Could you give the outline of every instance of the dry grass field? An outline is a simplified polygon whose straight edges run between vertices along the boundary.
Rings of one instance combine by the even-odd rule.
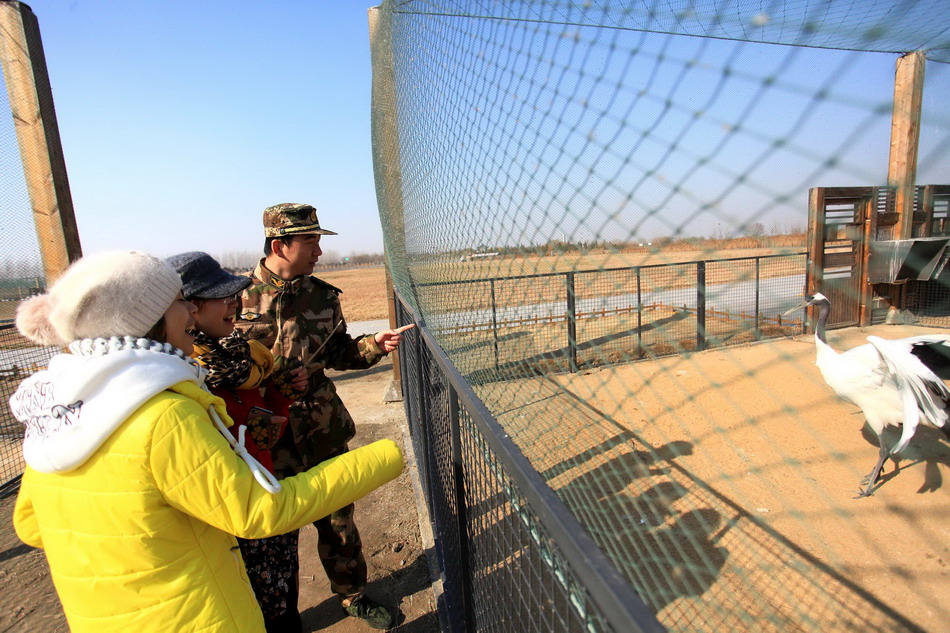
[[[783,246],[756,246],[738,247],[733,240],[722,248],[709,244],[699,248],[681,248],[670,250],[655,250],[647,247],[623,252],[569,253],[544,256],[495,257],[462,261],[455,260],[419,266],[416,273],[420,280],[435,281],[439,279],[481,279],[493,277],[528,275],[585,270],[602,270],[640,266],[650,266],[704,260],[717,260],[772,255],[786,255],[804,252],[804,246],[799,245]]]
[[[385,268],[381,266],[344,270],[315,270],[314,275],[344,291],[340,296],[344,316],[348,322],[364,321],[385,319],[388,315],[385,274]]]

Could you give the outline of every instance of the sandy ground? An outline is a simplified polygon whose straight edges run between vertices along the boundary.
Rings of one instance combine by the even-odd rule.
[[[854,499],[860,480],[877,460],[876,438],[862,431],[864,420],[857,408],[837,398],[824,383],[816,367],[813,338],[804,336],[690,355],[483,388],[481,394],[503,413],[499,419],[556,491],[575,512],[672,631],[950,631],[950,487],[943,482],[950,473],[950,446],[934,428],[921,428],[904,454],[899,475],[888,464],[886,477],[870,498]],[[828,338],[839,351],[864,343],[868,333],[895,339],[927,330],[910,326],[881,326],[832,332]]]
[[[891,467],[871,498],[853,499],[860,479],[872,467],[878,451],[857,409],[834,396],[814,366],[814,345],[811,337],[798,337],[583,372],[479,386],[479,391],[517,443],[671,631],[950,631],[950,489],[943,481],[950,473],[950,448],[933,429],[922,429],[904,454],[899,475]],[[439,630],[408,473],[358,505],[374,597],[399,605],[407,617],[400,630],[422,632]],[[19,544],[9,528],[0,533],[0,631],[66,631],[42,555]],[[401,438],[402,406],[380,402],[391,373],[379,369],[340,375],[336,382],[359,423],[358,444],[382,437]],[[361,623],[341,618],[314,556],[312,530],[304,530],[301,608],[309,630],[366,631]],[[910,325],[832,331],[829,339],[839,350],[861,344],[869,333],[893,339],[925,331]],[[13,500],[7,498],[0,506],[7,527]]]
[[[421,535],[415,497],[408,467],[400,478],[376,491],[357,504],[357,516],[369,568],[368,593],[381,602],[399,607],[403,616],[401,625],[394,630],[410,633],[438,633],[439,627],[426,550],[432,544],[424,545]],[[60,633],[68,630],[51,582],[43,553],[21,544],[12,530],[13,496],[0,502],[0,572],[0,631],[15,633]],[[333,375],[341,395],[357,421],[358,433],[353,445],[358,446],[381,438],[392,438],[402,445],[405,420],[401,403],[383,403],[383,397],[391,381],[391,363],[386,359],[381,365],[369,370]],[[359,633],[373,630],[361,622],[345,616],[329,590],[328,582],[316,556],[315,530],[309,525],[301,531],[301,590],[299,606],[304,622],[304,631],[325,631],[337,633]]]

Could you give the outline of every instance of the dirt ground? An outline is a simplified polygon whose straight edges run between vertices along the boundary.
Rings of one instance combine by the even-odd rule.
[[[398,606],[403,616],[402,623],[394,630],[409,633],[438,633],[439,625],[427,556],[432,537],[421,537],[416,501],[408,467],[399,478],[357,503],[357,516],[369,569],[368,594],[383,603]],[[49,576],[48,567],[42,552],[23,545],[13,531],[11,519],[15,496],[0,500],[0,631],[12,633],[61,633],[68,629]],[[383,397],[391,382],[391,362],[387,359],[378,366],[365,371],[332,373],[341,395],[357,422],[358,432],[353,447],[383,438],[391,438],[405,446],[403,439],[405,420],[401,403],[383,403]],[[328,582],[316,556],[315,530],[308,526],[301,531],[301,586],[299,606],[304,622],[304,631],[325,631],[335,633],[362,633],[373,630],[360,621],[345,617],[329,590]]]
[[[377,320],[387,318],[388,308],[386,292],[385,268],[381,266],[339,270],[331,269],[314,271],[317,277],[343,290],[340,296],[341,305],[348,323]]]
[[[499,419],[552,486],[635,583],[666,626],[676,631],[950,631],[950,485],[950,447],[935,428],[921,428],[903,454],[899,475],[888,462],[884,479],[870,498],[854,499],[861,478],[873,467],[879,450],[858,409],[835,396],[817,371],[813,338],[803,336],[642,363],[522,381],[483,389],[482,395],[504,412]],[[894,339],[929,331],[915,326],[880,326],[831,332],[828,339],[840,351],[864,343],[868,334]]]

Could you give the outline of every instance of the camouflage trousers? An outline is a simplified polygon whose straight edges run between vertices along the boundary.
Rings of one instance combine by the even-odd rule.
[[[318,538],[317,548],[319,557],[330,582],[331,590],[341,598],[362,594],[367,583],[367,566],[362,551],[362,544],[358,530],[354,520],[354,505],[351,504],[315,522]]]

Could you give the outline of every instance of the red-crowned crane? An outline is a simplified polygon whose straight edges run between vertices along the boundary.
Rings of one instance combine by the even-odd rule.
[[[860,408],[870,427],[877,435],[880,447],[879,459],[866,478],[867,486],[856,498],[870,496],[887,458],[891,457],[898,469],[897,455],[907,446],[922,420],[940,428],[950,440],[950,391],[933,370],[946,365],[950,354],[950,335],[923,335],[894,340],[868,336],[868,343],[840,353],[828,344],[825,331],[831,303],[823,294],[805,295],[804,302],[785,313],[789,314],[806,306],[816,306],[818,313],[815,335],[817,354],[816,362],[825,381],[836,394]],[[882,433],[887,426],[902,426],[900,440],[888,450]]]

